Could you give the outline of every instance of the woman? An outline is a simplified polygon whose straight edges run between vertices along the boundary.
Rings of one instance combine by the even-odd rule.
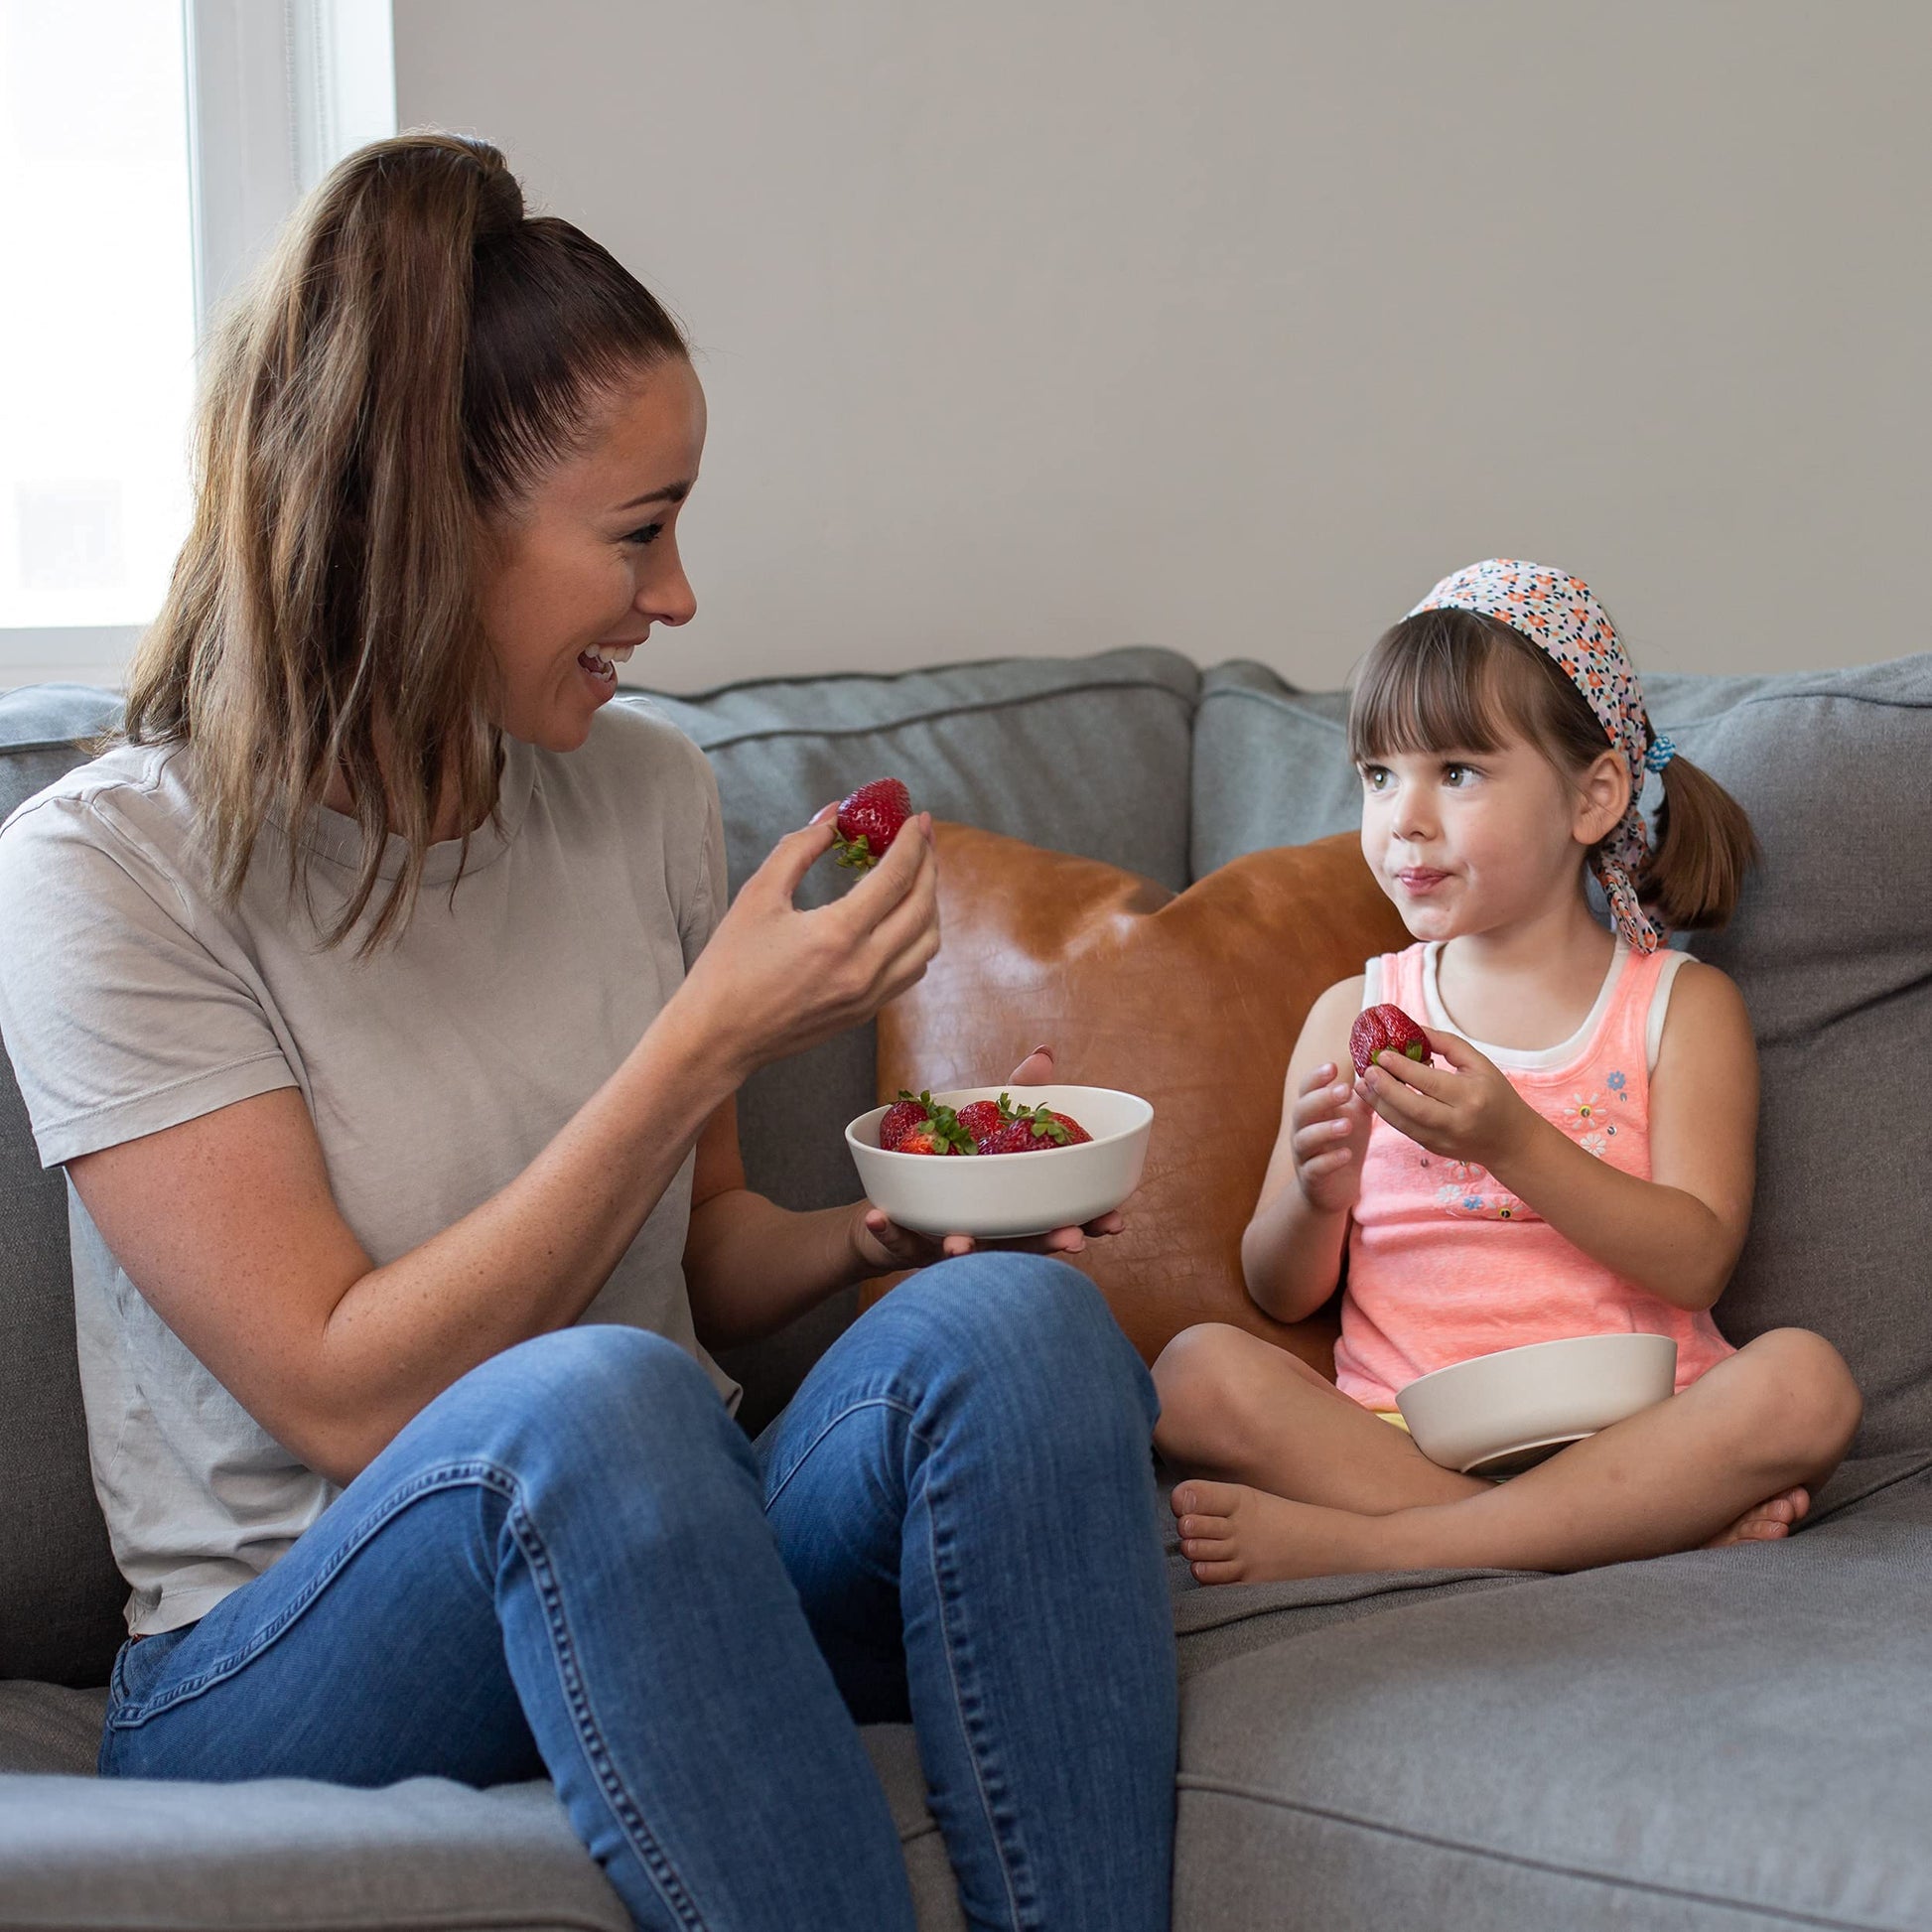
[[[856,1725],[909,1715],[970,1919],[978,1926],[1164,1926],[1172,1834],[1173,1666],[1149,1460],[1152,1385],[1085,1280],[1040,1254],[954,1257],[895,1293],[837,1342],[755,1449],[730,1419],[735,1390],[704,1349],[763,1334],[851,1281],[942,1257],[869,1208],[789,1214],[745,1188],[732,1096],[752,1069],[860,1022],[917,978],[937,945],[934,858],[925,820],[837,904],[799,913],[791,894],[834,837],[823,817],[783,840],[728,910],[718,796],[703,756],[650,711],[603,708],[633,646],[694,614],[675,539],[704,441],[704,400],[675,325],[604,250],[563,221],[528,218],[499,154],[479,142],[416,134],[353,155],[316,192],[215,348],[200,434],[198,518],[130,684],[125,743],[21,808],[0,837],[0,1013],[45,1160],[71,1179],[79,1343],[96,1481],[132,1599],[100,1751],[104,1775],[495,1782],[545,1773],[640,1927],[901,1927],[913,1920],[896,1834]]]

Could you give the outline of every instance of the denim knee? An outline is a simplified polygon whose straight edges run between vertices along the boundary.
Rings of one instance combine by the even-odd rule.
[[[1112,1417],[1124,1422],[1130,1433],[1151,1434],[1157,1407],[1151,1376],[1098,1291],[1077,1269],[1049,1257],[998,1252],[966,1256],[936,1265],[895,1291],[873,1313],[877,1319],[899,1304],[898,1315],[915,1333],[912,1345],[925,1354],[937,1350],[997,1395],[1003,1406],[1025,1410],[1033,1428],[1042,1432],[1091,1431]]]
[[[449,1431],[455,1443],[500,1463],[525,1483],[576,1490],[619,1482],[630,1487],[698,1489],[706,1471],[743,1473],[754,1469],[747,1443],[704,1370],[687,1351],[657,1333],[621,1324],[584,1324],[549,1333],[515,1345],[473,1370],[434,1404],[439,1431]]]

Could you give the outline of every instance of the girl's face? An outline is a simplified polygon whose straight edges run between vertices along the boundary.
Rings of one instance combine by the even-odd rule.
[[[495,526],[495,557],[486,572],[481,599],[484,632],[495,657],[502,690],[496,723],[507,735],[550,751],[571,751],[585,743],[595,713],[617,690],[617,669],[656,624],[681,625],[694,616],[697,604],[679,559],[675,529],[679,511],[696,481],[707,427],[704,394],[690,365],[679,357],[657,364],[615,398],[585,449],[549,473],[515,513]]]
[[[1581,897],[1583,862],[1589,848],[1618,822],[1628,798],[1628,775],[1619,756],[1609,750],[1582,775],[1568,779],[1529,742],[1512,732],[1494,752],[1394,753],[1363,763],[1363,854],[1416,938],[1440,940],[1525,923]]]

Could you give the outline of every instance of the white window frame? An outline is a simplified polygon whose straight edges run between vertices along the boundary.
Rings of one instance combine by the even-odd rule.
[[[345,152],[396,132],[392,0],[182,0],[187,81],[192,235],[197,342],[205,341],[210,320],[262,254],[298,201]],[[0,689],[48,680],[118,686],[141,626],[0,627]]]

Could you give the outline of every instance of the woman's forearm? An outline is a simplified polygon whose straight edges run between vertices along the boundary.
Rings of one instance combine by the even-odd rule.
[[[312,1387],[320,1407],[332,1410],[339,1467],[354,1472],[441,1389],[507,1346],[574,1322],[600,1291],[681,1168],[699,1131],[742,1076],[721,1054],[713,1032],[690,1007],[674,999],[622,1063],[519,1175],[453,1225],[391,1262],[361,1274],[335,1305],[325,1323]]]
[[[1538,1120],[1518,1151],[1491,1170],[1492,1175],[1578,1248],[1616,1275],[1677,1308],[1698,1311],[1712,1307],[1725,1287],[1736,1260],[1737,1239],[1709,1205],[1684,1189],[1631,1176],[1590,1154],[1550,1122]]]
[[[712,1196],[694,1209],[685,1252],[685,1271],[699,1336],[707,1347],[731,1347],[773,1332],[840,1290],[878,1273],[860,1254],[854,1242],[854,1225],[863,1204],[806,1212],[790,1211],[748,1189],[736,1188]]]

